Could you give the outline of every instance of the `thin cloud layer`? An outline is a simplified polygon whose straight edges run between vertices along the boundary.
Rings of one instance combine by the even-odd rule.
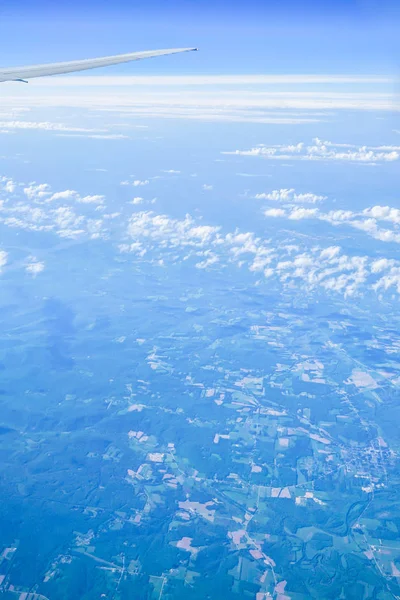
[[[48,122],[41,122],[6,120],[8,121],[0,121],[0,130],[38,130],[58,132],[78,132],[87,133],[103,131],[103,130],[85,128],[69,126],[62,123]]]
[[[283,125],[304,125],[333,119],[333,111],[371,111],[390,112],[399,110],[398,100],[393,93],[393,81],[390,77],[342,75],[236,75],[139,76],[90,75],[50,78],[39,80],[27,90],[12,84],[4,84],[2,92],[3,115],[15,115],[14,119],[21,120],[15,110],[63,108],[83,109],[81,117],[86,122],[87,113],[102,112],[119,117],[177,119],[233,123],[253,123]],[[98,139],[124,139],[124,131],[109,132],[88,132],[86,136]],[[75,135],[86,135],[78,131]]]

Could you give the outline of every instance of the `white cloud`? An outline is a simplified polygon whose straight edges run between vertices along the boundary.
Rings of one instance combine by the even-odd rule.
[[[219,261],[219,257],[213,253],[209,251],[207,251],[202,254],[206,256],[205,260],[199,262],[195,264],[195,267],[199,269],[206,269],[213,265],[217,264]]]
[[[82,137],[90,139],[111,140],[115,140],[130,139],[129,136],[122,134],[72,134],[68,134],[65,133],[61,134],[57,134],[58,137],[66,137],[71,138]]]
[[[8,121],[0,121],[0,129],[13,130],[17,129],[22,130],[35,130],[71,132],[88,132],[99,131],[97,130],[89,129],[77,127],[69,126],[62,123],[44,122],[20,121],[10,120]]]
[[[30,261],[26,266],[26,271],[32,275],[34,277],[35,277],[40,273],[43,271],[45,266],[43,262],[38,261],[35,257],[30,257]]]
[[[316,208],[296,207],[288,212],[283,209],[268,209],[264,210],[264,216],[268,218],[273,217],[287,217],[289,220],[296,221],[307,219],[315,219],[329,223],[335,226],[345,225],[363,231],[375,239],[384,242],[389,242],[400,243],[400,231],[396,230],[400,222],[400,210],[387,206],[381,206],[377,205],[358,212],[347,210],[336,210],[325,213]],[[395,229],[386,229],[378,226],[379,221],[388,222],[394,225]]]
[[[8,193],[13,193],[16,189],[17,184],[13,181],[13,179],[2,176],[0,176],[0,190],[5,192]]]
[[[16,183],[4,198],[0,213],[0,222],[8,226],[39,232],[51,232],[61,237],[95,239],[108,237],[107,226],[112,222],[113,231],[120,229],[120,252],[131,253],[137,261],[144,260],[157,264],[188,261],[197,269],[247,268],[258,279],[268,278],[270,284],[310,292],[320,290],[339,293],[349,298],[373,289],[380,294],[387,291],[400,293],[400,261],[385,257],[375,258],[359,255],[346,255],[339,246],[318,247],[304,235],[297,244],[279,241],[279,237],[270,241],[249,231],[224,232],[220,226],[206,224],[189,215],[179,219],[149,211],[133,212],[127,226],[120,212],[98,216],[104,198],[95,194],[84,196],[74,190],[55,191],[47,184],[34,182],[28,185]],[[396,210],[390,207],[377,205],[357,212],[340,210],[324,212],[315,207],[300,206],[292,198],[302,196],[291,190],[276,191],[279,198],[290,198],[291,202],[284,208],[279,207],[268,209],[265,216],[285,217],[289,220],[318,219],[336,226],[347,225],[360,229],[377,239],[392,240],[399,236]],[[33,275],[39,274],[44,265],[32,256],[25,268]],[[383,229],[378,225],[389,221],[394,229]],[[7,256],[3,251],[0,255],[0,264],[5,264]],[[85,214],[81,214],[82,198],[85,204]],[[3,176],[0,185],[7,185],[7,181]]]
[[[48,184],[39,184],[33,183],[24,188],[24,194],[31,200],[33,200],[39,203],[52,203],[61,200],[73,200],[78,203],[85,204],[93,204],[100,205],[104,203],[105,199],[104,195],[97,195],[97,194],[82,196],[75,190],[68,190],[52,193],[51,188]]]
[[[142,211],[138,213],[134,213],[129,221],[128,230],[128,235],[136,240],[143,238],[159,242],[165,247],[193,246],[200,247],[215,241],[215,236],[220,228],[211,226],[197,225],[193,219],[188,215],[182,220],[170,218],[166,215],[158,215],[151,212]]]
[[[129,139],[129,136],[119,133],[110,133],[107,129],[101,128],[93,128],[79,127],[58,122],[38,121],[11,120],[0,121],[0,133],[11,133],[17,130],[32,131],[41,131],[54,132],[60,137],[82,137],[105,140],[110,139],[110,140]]]
[[[294,220],[298,220],[315,217],[318,213],[318,209],[314,209],[299,207],[300,208],[295,208],[289,215],[289,219]]]
[[[133,187],[137,187],[144,186],[149,184],[149,180],[134,180],[132,183]]]
[[[310,249],[302,251],[298,246],[291,244],[287,245],[273,244],[257,236],[251,232],[234,232],[223,234],[220,228],[198,224],[189,214],[183,219],[174,219],[164,215],[159,215],[149,212],[133,214],[128,227],[128,235],[134,241],[120,246],[120,252],[131,252],[140,259],[144,258],[164,264],[167,259],[174,261],[185,261],[200,255],[205,259],[195,263],[195,268],[206,269],[212,266],[222,268],[231,263],[241,267],[246,266],[251,272],[276,281],[284,287],[300,289],[310,292],[320,290],[337,293],[349,297],[364,293],[368,288],[376,290],[396,289],[400,280],[400,262],[387,259],[374,260],[364,256],[351,256],[344,254],[339,246],[329,246],[325,248],[314,246]],[[296,208],[295,210],[315,211],[318,209],[306,209]],[[179,249],[186,251],[177,255]]]
[[[388,77],[341,75],[238,75],[139,76],[89,75],[39,79],[27,90],[10,83],[2,87],[2,114],[1,119],[5,126],[1,131],[14,131],[18,128],[52,131],[61,135],[80,135],[102,140],[122,140],[126,138],[124,129],[86,130],[87,112],[102,111],[129,119],[163,118],[228,123],[259,123],[288,125],[314,123],[329,120],[340,110],[397,111],[398,103]],[[82,110],[80,123],[74,116],[74,123],[51,123],[43,110],[55,107],[77,108]],[[30,109],[29,121],[23,121],[23,116],[17,112],[22,110]],[[14,129],[8,129],[8,123],[17,123]],[[39,116],[35,117],[37,109],[41,109]]]
[[[91,195],[83,196],[83,197],[78,195],[77,199],[76,197],[77,202],[84,204],[95,204],[99,205],[104,203],[105,197],[102,195]]]
[[[49,202],[62,199],[62,200],[66,199],[73,198],[75,199],[78,195],[77,191],[71,190],[65,190],[61,192],[57,192],[53,194],[48,198]],[[34,192],[33,195],[31,196],[34,196]]]
[[[260,157],[273,160],[298,160],[321,161],[350,162],[355,162],[367,164],[374,164],[380,162],[390,162],[398,160],[400,156],[399,147],[395,146],[386,146],[374,147],[364,146],[358,147],[348,144],[338,144],[314,138],[312,145],[306,145],[302,142],[294,145],[282,145],[268,146],[262,145],[246,150],[225,151],[221,154]]]
[[[84,236],[93,239],[106,236],[106,229],[102,220],[93,217],[91,211],[105,210],[104,205],[104,196],[95,194],[81,195],[77,191],[69,189],[58,192],[54,192],[49,184],[33,182],[28,185],[17,183],[2,176],[0,180],[0,188],[4,193],[9,192],[0,203],[0,222],[9,227],[38,232],[52,232],[62,237],[74,238]],[[78,214],[80,204],[88,205],[85,214]]]
[[[53,211],[54,220],[56,224],[61,230],[68,229],[72,227],[77,228],[83,221],[85,217],[77,215],[71,207],[61,206]]]
[[[267,217],[283,217],[286,215],[286,211],[284,209],[278,208],[269,208],[271,209],[267,209],[264,211],[264,215]]]
[[[211,191],[213,189],[213,185],[205,184],[203,184],[202,189],[206,191]]]
[[[51,187],[47,184],[39,184],[33,183],[24,188],[24,193],[29,199],[40,198],[44,198],[49,196],[51,192],[50,191]]]
[[[57,83],[53,80],[38,80],[37,84],[42,88],[53,87],[94,87],[104,86],[113,88],[131,86],[138,87],[159,86],[163,87],[180,86],[217,86],[236,85],[306,84],[381,84],[394,83],[393,78],[384,76],[345,74],[332,75],[331,74],[290,74],[256,75],[235,74],[229,75],[108,75],[104,76],[94,75],[59,77]]]
[[[385,270],[390,269],[395,265],[395,261],[393,259],[381,258],[383,259],[378,259],[373,261],[371,264],[371,272],[374,273],[380,273]]]
[[[297,194],[293,188],[287,189],[274,190],[268,193],[262,193],[256,194],[255,198],[258,199],[276,201],[284,203],[303,203],[314,204],[326,200],[326,196],[317,195],[312,193],[303,193]]]
[[[260,238],[257,238],[252,232],[248,232],[242,233],[238,231],[233,232],[235,233],[230,233],[226,234],[224,238],[218,240],[218,243],[225,243],[229,247],[229,251],[235,258],[239,257],[244,254],[257,254],[260,250]]]
[[[378,205],[373,207],[365,209],[363,212],[365,215],[370,216],[376,219],[390,222],[396,224],[400,224],[400,209],[394,208],[387,206],[380,206]]]
[[[325,259],[331,260],[339,255],[341,250],[339,246],[332,246],[326,248],[320,252],[320,259],[324,260]]]

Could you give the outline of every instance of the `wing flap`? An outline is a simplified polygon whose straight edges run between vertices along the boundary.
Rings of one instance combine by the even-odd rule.
[[[166,55],[197,50],[196,48],[179,48],[175,49],[169,49],[150,51],[145,51],[99,58],[72,61],[29,66],[16,67],[4,69],[0,68],[0,82],[9,81],[15,81],[46,76],[57,75],[103,67],[139,60]]]

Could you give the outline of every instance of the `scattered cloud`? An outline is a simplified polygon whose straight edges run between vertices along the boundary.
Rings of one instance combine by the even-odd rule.
[[[245,268],[259,280],[275,281],[277,285],[298,290],[335,292],[349,298],[373,289],[378,294],[400,292],[400,261],[392,258],[347,254],[338,245],[321,247],[304,235],[297,244],[289,244],[282,238],[266,239],[250,231],[224,232],[221,226],[204,224],[201,219],[188,215],[183,218],[176,218],[150,211],[133,212],[126,225],[125,215],[119,212],[99,215],[98,209],[103,209],[104,197],[96,194],[83,195],[72,189],[54,191],[49,184],[33,182],[25,186],[3,176],[0,180],[0,188],[4,197],[0,206],[0,221],[3,225],[36,232],[50,232],[63,238],[99,239],[108,237],[111,221],[120,252],[133,254],[136,260],[150,261],[163,266],[167,262],[184,262],[199,270],[233,268]],[[290,188],[267,192],[261,198],[282,204],[264,210],[265,217],[284,218],[293,222],[309,219],[324,221],[336,226],[346,225],[362,230],[376,239],[400,242],[400,210],[389,206],[377,205],[358,211],[345,210],[323,211],[315,205],[326,198],[309,193],[301,194]],[[28,273],[36,277],[43,269],[45,264],[31,256],[25,266]],[[7,253],[0,250],[0,267],[7,263]],[[138,196],[133,201],[140,205],[142,198]],[[383,222],[392,227],[382,227]]]
[[[314,216],[318,214],[318,210],[314,208],[313,209],[309,208],[299,207],[292,210],[289,215],[289,219],[294,220],[300,220],[306,218],[313,218]]]
[[[286,215],[286,211],[284,209],[278,208],[272,208],[264,210],[264,213],[266,217],[283,217]]]
[[[94,204],[99,205],[104,203],[105,199],[104,195],[89,195],[83,196],[74,190],[66,190],[53,193],[49,184],[37,184],[34,182],[23,189],[24,194],[31,200],[35,201],[37,203],[51,203],[62,200],[72,200],[78,203],[85,204]]]
[[[311,145],[307,145],[302,142],[292,145],[274,145],[272,146],[260,145],[247,150],[224,151],[222,154],[256,157],[260,157],[271,160],[299,160],[320,161],[353,162],[368,164],[375,164],[381,162],[390,162],[398,160],[400,156],[400,146],[380,146],[376,147],[370,146],[359,146],[348,144],[337,144],[327,141],[323,141],[318,138],[314,138]]]
[[[30,262],[26,265],[26,271],[32,275],[34,277],[35,277],[44,270],[45,266],[43,262],[38,261],[35,257],[29,257]]]
[[[3,176],[0,180],[0,189],[5,196],[0,202],[0,222],[9,227],[30,231],[53,232],[61,237],[74,238],[84,236],[94,239],[106,236],[105,222],[90,212],[104,209],[105,196],[96,194],[82,195],[76,191],[70,189],[54,192],[49,184],[33,182],[27,185],[15,182]],[[86,205],[85,214],[79,214],[79,205]],[[32,266],[32,274],[39,268],[41,263],[35,262],[38,266]]]
[[[317,195],[312,193],[303,193],[297,194],[293,188],[287,189],[274,190],[268,193],[260,193],[255,196],[256,199],[267,200],[275,201],[283,203],[299,203],[314,204],[326,200],[326,196]]]
[[[201,247],[214,241],[216,235],[220,228],[209,226],[196,224],[193,218],[188,215],[182,220],[170,218],[166,215],[158,215],[149,211],[148,212],[142,211],[131,216],[128,227],[128,235],[135,240],[143,240],[161,242],[163,247],[171,247],[169,248],[189,246]]]
[[[141,180],[137,179],[132,181],[127,180],[121,181],[120,185],[124,186],[128,186],[139,187],[148,185],[151,182],[148,180]]]
[[[247,267],[249,271],[263,278],[274,280],[285,288],[303,289],[309,292],[319,290],[338,293],[346,297],[356,296],[370,289],[380,292],[387,290],[394,290],[400,293],[400,262],[392,259],[374,259],[367,256],[345,254],[339,246],[330,246],[322,248],[313,244],[311,248],[301,248],[297,245],[273,242],[257,237],[254,233],[237,231],[224,234],[220,227],[199,224],[189,215],[180,220],[149,212],[142,212],[132,215],[128,227],[127,234],[131,241],[120,245],[120,251],[124,253],[133,253],[140,259],[145,258],[163,266],[166,260],[177,261],[195,260],[194,265],[197,269],[222,268],[232,265],[239,267]],[[293,218],[311,218],[317,210],[297,206],[289,213],[280,208],[269,209]],[[198,261],[200,255],[202,260]]]
[[[375,205],[358,212],[347,210],[336,210],[327,212],[323,212],[316,208],[297,207],[290,209],[265,209],[263,214],[267,217],[286,218],[290,220],[297,221],[307,219],[315,219],[329,223],[335,226],[346,225],[362,231],[377,240],[388,242],[400,243],[400,209],[384,206]],[[395,229],[387,229],[379,226],[379,222],[387,222],[393,225]]]
[[[16,189],[16,184],[14,180],[10,178],[8,178],[4,176],[0,176],[0,191],[3,191],[7,193],[11,193],[12,194]]]

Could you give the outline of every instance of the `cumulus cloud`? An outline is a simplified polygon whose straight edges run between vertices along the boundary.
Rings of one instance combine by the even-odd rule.
[[[43,271],[45,266],[43,262],[38,261],[35,257],[30,257],[29,260],[30,261],[26,266],[26,271],[32,275],[34,277],[35,277],[40,273]]]
[[[72,200],[78,203],[85,204],[94,204],[99,205],[104,203],[105,197],[102,195],[90,195],[82,196],[77,191],[69,189],[53,193],[49,184],[36,184],[35,182],[24,188],[24,193],[29,199],[34,201],[37,203],[51,203],[62,200]]]
[[[82,195],[78,192],[70,189],[54,192],[49,184],[33,182],[27,185],[17,183],[3,176],[0,180],[0,190],[4,193],[8,193],[0,202],[0,222],[10,227],[31,231],[52,232],[62,237],[74,238],[84,236],[94,239],[106,236],[105,222],[93,216],[90,211],[104,210],[104,196],[96,194]],[[85,214],[79,214],[79,205],[86,205]],[[32,267],[33,271],[40,268],[40,266]]]
[[[314,204],[326,200],[326,196],[318,195],[311,193],[303,193],[297,194],[294,188],[286,189],[274,190],[268,193],[260,193],[255,196],[256,199],[276,201],[283,203],[299,203]]]
[[[380,146],[376,147],[368,146],[363,146],[359,147],[349,144],[339,144],[314,138],[311,145],[307,145],[303,142],[293,145],[274,145],[272,146],[260,145],[247,150],[224,151],[223,154],[255,157],[260,157],[273,160],[296,160],[319,161],[353,162],[368,164],[373,164],[381,162],[392,162],[398,160],[400,156],[399,146]]]
[[[57,192],[53,194],[49,197],[49,201],[60,200],[60,199],[64,200],[65,199],[73,198],[75,199],[78,195],[77,191],[71,190],[65,190],[61,192]],[[34,192],[32,195],[34,196]]]
[[[267,217],[283,217],[286,215],[286,211],[284,209],[278,208],[269,208],[271,209],[267,209],[264,211],[264,215]]]
[[[400,293],[400,261],[385,257],[373,258],[344,252],[338,245],[324,247],[317,246],[305,236],[296,244],[279,241],[279,237],[269,240],[250,231],[236,230],[227,232],[217,225],[203,223],[201,219],[188,215],[178,218],[150,211],[134,212],[126,223],[119,212],[98,216],[98,208],[102,208],[103,197],[95,194],[85,196],[72,189],[57,191],[47,184],[34,182],[27,185],[18,183],[10,186],[14,191],[5,194],[0,213],[0,222],[7,226],[20,228],[31,231],[51,232],[61,237],[95,239],[107,237],[107,228],[112,220],[114,232],[119,230],[119,251],[132,254],[139,261],[150,261],[157,264],[184,262],[198,269],[247,268],[257,281],[267,280],[280,287],[310,292],[319,290],[351,297],[371,289],[381,294],[387,291]],[[364,230],[367,234],[382,240],[396,240],[399,214],[391,207],[376,205],[358,212],[342,210],[324,212],[308,202],[303,207],[292,199],[301,195],[290,189],[288,193],[278,190],[276,196],[291,199],[285,207],[273,207],[265,211],[266,217],[279,217],[294,221],[317,219],[338,226],[347,225]],[[41,272],[45,266],[32,256],[24,268],[33,276]],[[1,251],[0,266],[6,264],[7,254]],[[378,223],[390,223],[394,229],[381,228]],[[9,185],[4,176],[0,182],[3,187]]]
[[[6,176],[0,176],[0,191],[3,191],[7,193],[13,193],[16,189],[17,185],[14,181],[13,179],[5,177]]]
[[[297,207],[286,209],[277,209],[273,208],[264,210],[264,216],[268,218],[281,217],[294,221],[298,221],[308,219],[315,219],[329,223],[335,226],[346,225],[364,232],[375,239],[384,242],[389,242],[400,243],[400,232],[398,228],[400,224],[400,210],[392,207],[376,205],[365,209],[359,212],[348,210],[336,210],[324,212],[317,208]],[[395,229],[389,229],[379,226],[379,222],[387,222],[393,225]]]
[[[218,227],[200,224],[188,214],[184,219],[176,219],[166,216],[144,211],[131,216],[127,232],[130,242],[120,245],[120,252],[130,252],[140,259],[146,258],[158,264],[165,264],[165,260],[186,261],[190,258],[195,259],[194,266],[199,269],[222,268],[230,264],[247,268],[256,275],[276,281],[281,286],[310,292],[320,290],[330,293],[334,292],[347,297],[352,297],[363,293],[369,288],[378,292],[394,289],[400,292],[400,262],[392,259],[372,259],[367,256],[345,254],[339,246],[330,246],[323,248],[317,246],[301,249],[298,245],[273,243],[257,236],[252,232],[237,231],[225,233]],[[315,215],[316,209],[297,207],[289,214]],[[270,209],[276,211],[283,211],[283,209]],[[293,211],[313,211],[299,213]]]
[[[120,185],[124,186],[128,186],[139,187],[148,185],[151,182],[148,180],[141,180],[137,179],[132,181],[127,180],[121,181]]]
[[[364,215],[370,216],[376,219],[390,222],[397,225],[400,224],[400,209],[387,206],[381,206],[377,205],[370,208],[365,209],[363,212]]]
[[[34,199],[45,198],[51,195],[51,189],[49,185],[44,183],[45,184],[39,184],[33,183],[23,189],[24,193],[29,199]]]
[[[207,252],[202,253],[206,258],[202,261],[199,262],[195,264],[195,267],[199,269],[206,269],[219,262],[219,257],[215,254],[210,251],[205,251]]]
[[[128,226],[128,235],[134,239],[146,238],[151,241],[161,242],[164,247],[193,246],[203,246],[216,240],[215,237],[220,228],[204,225],[198,225],[191,216],[187,215],[184,219],[180,220],[171,218],[166,215],[158,215],[150,211],[142,211],[131,216]]]
[[[318,213],[318,209],[313,209],[300,207],[292,210],[292,211],[289,215],[289,219],[294,220],[299,220],[307,218],[311,218],[315,217]]]

